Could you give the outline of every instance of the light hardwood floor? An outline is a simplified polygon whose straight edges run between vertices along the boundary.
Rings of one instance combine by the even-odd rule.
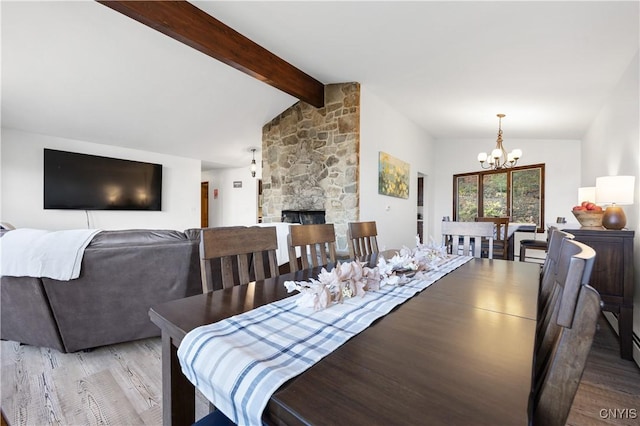
[[[161,338],[150,338],[137,341],[66,354],[55,350],[24,345],[6,341],[0,343],[2,364],[1,375],[1,408],[10,426],[79,425],[162,425],[161,390]],[[199,395],[196,413],[198,417],[205,414],[208,407],[206,400]]]
[[[27,425],[161,425],[161,350],[159,337],[99,348],[86,352],[63,354],[53,350],[22,345],[4,341],[0,343],[1,359],[1,406],[10,426]],[[585,371],[568,421],[569,425],[581,426],[596,425],[640,425],[640,369],[632,362],[619,359],[617,337],[602,317]],[[604,409],[636,410],[637,418],[601,418],[600,413]],[[198,395],[196,418],[204,415],[208,409],[207,401]]]

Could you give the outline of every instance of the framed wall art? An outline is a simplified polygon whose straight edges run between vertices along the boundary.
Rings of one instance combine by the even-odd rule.
[[[410,164],[381,151],[379,153],[378,180],[379,194],[391,196],[405,199],[409,198],[410,168]]]

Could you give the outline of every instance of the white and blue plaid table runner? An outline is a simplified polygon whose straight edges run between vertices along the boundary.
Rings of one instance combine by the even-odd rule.
[[[198,327],[187,334],[178,349],[178,357],[184,374],[201,393],[237,425],[261,426],[262,413],[271,395],[286,381],[300,374],[370,325],[374,321],[390,312],[393,308],[407,300],[450,272],[472,259],[467,256],[453,256],[435,270],[424,273],[420,279],[415,279],[402,286],[384,286],[378,291],[368,291],[365,296],[348,298],[344,302],[319,311],[301,307],[296,304],[299,294],[209,325]]]

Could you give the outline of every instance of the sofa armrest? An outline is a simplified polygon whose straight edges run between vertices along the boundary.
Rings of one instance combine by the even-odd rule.
[[[53,348],[64,352],[64,346],[48,301],[44,289],[41,279],[29,277],[14,277],[2,276],[0,280],[0,298],[1,302],[0,313],[0,337],[4,340],[9,340],[31,345]]]

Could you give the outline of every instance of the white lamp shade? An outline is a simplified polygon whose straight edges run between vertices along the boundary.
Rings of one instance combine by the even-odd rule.
[[[608,204],[629,205],[634,203],[634,190],[635,176],[607,176],[596,178],[596,187],[595,202],[601,204]]]
[[[482,152],[478,154],[477,159],[480,162],[484,162],[486,161],[488,156],[487,155],[485,152]]]
[[[578,188],[578,204],[583,202],[584,201],[596,202],[596,187],[594,186],[592,187],[582,187]]]

